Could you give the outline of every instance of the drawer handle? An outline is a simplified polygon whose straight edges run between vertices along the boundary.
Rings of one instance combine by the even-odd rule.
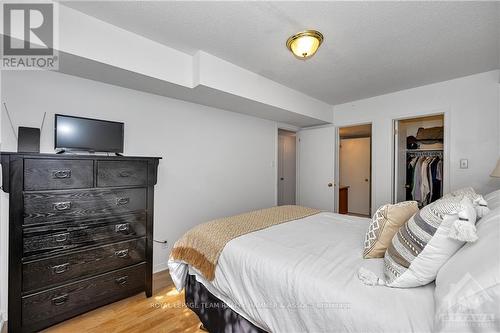
[[[128,204],[130,202],[130,198],[126,197],[119,197],[121,198],[116,198],[116,205],[119,206]]]
[[[129,250],[128,249],[124,249],[124,250],[115,251],[115,253],[114,253],[116,257],[123,258],[128,257]]]
[[[63,295],[52,298],[52,302],[55,306],[59,306],[65,304],[68,299],[68,294],[63,294]]]
[[[122,286],[126,284],[128,279],[128,276],[122,276],[124,277],[120,277],[116,279],[115,280],[115,281],[117,284]]]
[[[69,263],[63,263],[65,264],[57,265],[52,267],[52,270],[54,274],[61,274],[69,270]]]
[[[64,179],[71,178],[71,170],[67,169],[69,170],[56,170],[52,171],[53,178],[58,179]]]
[[[115,225],[115,232],[128,231],[129,229],[129,224],[127,223],[123,223],[125,224],[119,224]]]
[[[68,233],[62,233],[64,234],[60,234],[54,235],[54,240],[57,242],[63,242],[67,241],[68,237]]]
[[[69,210],[71,207],[71,202],[67,201],[68,202],[58,202],[53,204],[53,209],[56,211],[62,211]]]
[[[125,177],[123,178],[129,177],[133,174],[129,171],[121,171],[119,174],[120,177]]]

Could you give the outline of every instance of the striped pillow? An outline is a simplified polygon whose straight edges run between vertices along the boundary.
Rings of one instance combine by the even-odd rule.
[[[435,278],[440,267],[467,241],[474,241],[478,238],[475,231],[476,212],[470,200],[466,197],[456,197],[450,196],[441,199],[423,208],[412,217],[402,226],[393,238],[391,244],[384,255],[384,268],[386,279],[386,285],[400,288],[421,286],[432,282]]]

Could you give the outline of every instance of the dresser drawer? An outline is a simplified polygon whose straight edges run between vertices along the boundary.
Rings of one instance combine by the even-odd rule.
[[[97,306],[114,301],[120,298],[126,297],[144,290],[145,272],[145,264],[139,264],[127,268],[115,271],[46,291],[31,295],[22,297],[22,323],[24,327],[36,326],[37,323],[52,319],[55,321],[60,321],[86,311]]]
[[[107,215],[127,213],[146,209],[146,188],[129,189],[76,190],[35,192],[24,192],[24,224],[27,225],[39,223],[59,222],[77,219],[98,217]]]
[[[40,159],[26,159],[24,162],[24,190],[47,190],[85,188],[93,187],[93,160],[62,160]]]
[[[147,186],[147,161],[97,161],[97,186],[100,187],[127,186]]]
[[[146,236],[146,213],[117,218],[119,217],[89,221],[54,224],[36,227],[28,227],[23,230],[23,257],[42,254],[50,254],[66,250],[70,250],[87,246],[108,243]]]
[[[102,273],[121,268],[145,261],[145,250],[146,242],[145,238],[141,238],[128,241],[105,245],[98,248],[94,248],[52,257],[51,258],[32,261],[23,264],[23,291],[26,292],[37,289],[46,288],[63,283],[72,279],[79,278]]]

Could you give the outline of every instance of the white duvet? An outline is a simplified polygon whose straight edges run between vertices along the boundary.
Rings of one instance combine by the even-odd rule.
[[[362,259],[363,240],[370,220],[331,213],[321,213],[313,216],[278,225],[242,236],[231,241],[226,245],[220,256],[213,281],[207,281],[192,268],[183,263],[170,261],[169,268],[176,287],[181,291],[187,273],[193,274],[210,292],[230,306],[235,311],[259,327],[270,332],[432,332],[434,310],[433,283],[426,286],[406,289],[364,285],[357,277],[359,267],[368,268],[382,277],[383,273],[383,259]]]

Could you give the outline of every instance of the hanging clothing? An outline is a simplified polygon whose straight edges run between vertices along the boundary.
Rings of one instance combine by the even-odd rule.
[[[421,176],[421,166],[423,161],[423,157],[419,157],[415,165],[412,194],[413,200],[419,201],[420,203],[421,199],[421,185],[422,181]]]
[[[425,203],[427,197],[430,192],[430,188],[428,176],[428,165],[430,161],[429,157],[425,157],[421,165],[421,184],[420,188],[421,196],[421,200],[424,204]]]
[[[428,197],[427,200],[428,203],[432,202],[432,198],[434,193],[434,188],[433,173],[432,171],[437,162],[437,158],[435,157],[433,157],[430,162],[427,169],[428,173],[428,177],[430,189],[430,192]]]
[[[439,156],[413,156],[409,155],[407,159],[407,200],[414,200],[418,202],[420,206],[424,206],[438,199],[442,196],[442,158]]]
[[[438,164],[437,175],[438,176],[436,176],[438,180],[442,181],[443,180],[442,173],[442,161],[440,160]]]
[[[442,169],[442,162],[440,159],[436,159],[436,160],[431,166],[431,173],[433,190],[430,202],[433,202],[437,200],[442,196],[441,192],[442,186],[442,182],[437,176],[442,174],[442,170],[438,169],[441,167]]]
[[[427,176],[429,188],[429,193],[427,197],[426,198],[426,202],[430,203],[430,200],[432,196],[433,187],[432,180],[432,176],[431,169],[433,162],[434,164],[435,158],[433,157],[431,157],[428,164],[427,169]]]

